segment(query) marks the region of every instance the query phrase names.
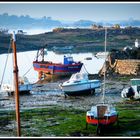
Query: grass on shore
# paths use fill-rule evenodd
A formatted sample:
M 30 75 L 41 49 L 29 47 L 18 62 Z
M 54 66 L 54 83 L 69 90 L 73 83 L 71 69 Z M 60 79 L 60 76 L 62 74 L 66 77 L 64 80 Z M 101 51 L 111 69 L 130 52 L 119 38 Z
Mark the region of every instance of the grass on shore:
M 21 119 L 21 136 L 24 137 L 95 137 L 96 135 L 96 126 L 90 125 L 88 125 L 88 129 L 86 131 L 86 111 L 72 108 L 67 108 L 59 106 L 50 106 L 52 107 L 44 108 L 32 109 L 26 110 L 22 110 L 21 115 L 20 113 Z M 119 130 L 116 124 L 112 127 L 109 128 L 105 130 L 104 135 L 105 137 L 108 136 L 123 137 L 140 136 L 140 124 L 139 122 L 140 118 L 139 109 L 140 111 L 139 101 L 132 103 L 134 102 L 128 101 L 130 102 L 125 102 L 122 104 L 117 104 L 116 106 L 117 110 L 119 113 Z M 7 137 L 15 136 L 16 138 L 16 128 L 15 113 L 14 111 L 10 111 L 6 112 L 0 111 L 0 120 L 1 124 L 0 127 L 1 131 L 0 132 L 0 136 L 9 136 Z

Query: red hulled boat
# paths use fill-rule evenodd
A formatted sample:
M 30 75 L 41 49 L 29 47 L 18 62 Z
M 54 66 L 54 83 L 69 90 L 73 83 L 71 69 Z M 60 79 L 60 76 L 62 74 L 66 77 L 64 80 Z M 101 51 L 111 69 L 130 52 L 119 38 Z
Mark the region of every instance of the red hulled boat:
M 91 110 L 87 111 L 86 116 L 86 128 L 88 124 L 94 125 L 97 126 L 96 132 L 97 134 L 98 135 L 102 133 L 102 129 L 103 127 L 112 125 L 116 123 L 118 123 L 118 113 L 115 108 L 114 106 L 113 108 L 113 106 L 109 104 L 104 104 L 104 103 L 102 104 L 98 104 L 94 106 L 91 107 Z
M 64 54 L 64 63 L 54 63 L 50 61 L 45 61 L 44 58 L 44 48 L 42 49 L 37 52 L 37 56 L 35 61 L 33 61 L 33 64 L 34 70 L 38 71 L 39 75 L 39 77 L 43 74 L 58 75 L 70 75 L 72 74 L 80 71 L 83 64 L 84 63 L 78 62 L 76 62 L 74 61 L 72 56 L 65 56 Z M 42 58 L 41 62 L 40 60 L 39 62 L 38 58 L 41 54 Z

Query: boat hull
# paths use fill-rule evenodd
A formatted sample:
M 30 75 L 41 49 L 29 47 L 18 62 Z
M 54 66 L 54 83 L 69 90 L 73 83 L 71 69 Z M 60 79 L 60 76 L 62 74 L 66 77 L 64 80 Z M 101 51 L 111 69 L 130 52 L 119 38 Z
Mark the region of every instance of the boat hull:
M 87 111 L 86 117 L 86 121 L 88 124 L 97 125 L 97 126 L 100 125 L 106 126 L 111 125 L 117 122 L 118 118 L 118 114 L 114 107 L 113 107 L 108 104 L 104 105 L 106 104 L 99 105 L 101 104 L 94 106 L 93 106 L 90 111 Z
M 72 96 L 81 96 L 93 94 L 95 93 L 95 89 L 84 89 L 86 90 L 74 91 L 72 92 L 68 91 L 64 92 L 65 95 Z
M 96 125 L 96 126 L 100 124 L 100 125 L 107 126 L 112 125 L 116 123 L 118 119 L 118 116 L 116 115 L 112 116 L 107 117 L 109 116 L 105 116 L 102 118 L 94 118 L 94 116 L 86 116 L 86 122 L 89 124 Z
M 22 95 L 26 94 L 30 94 L 31 89 L 32 91 L 33 84 L 23 84 L 18 86 L 20 87 L 18 88 L 19 90 L 19 94 Z M 14 87 L 12 85 L 6 84 L 2 86 L 2 89 L 3 91 L 8 93 L 8 95 L 14 95 Z
M 34 61 L 33 64 L 34 70 L 40 72 L 47 73 L 45 74 L 58 75 L 69 75 L 80 71 L 83 64 L 83 63 L 78 62 L 80 63 L 68 64 L 61 64 L 57 63 L 45 62 L 38 62 Z
M 30 90 L 23 90 L 18 92 L 20 93 L 18 94 L 23 95 L 30 95 L 30 93 L 31 95 Z M 16 94 L 15 93 L 14 91 L 7 91 L 8 95 L 8 96 L 12 96 Z

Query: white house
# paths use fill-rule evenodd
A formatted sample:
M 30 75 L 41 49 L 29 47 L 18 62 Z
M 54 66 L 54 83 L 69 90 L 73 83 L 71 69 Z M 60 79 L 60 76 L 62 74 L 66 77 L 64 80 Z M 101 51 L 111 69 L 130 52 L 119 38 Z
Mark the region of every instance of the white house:
M 135 47 L 139 48 L 140 47 L 140 43 L 137 38 L 135 41 Z

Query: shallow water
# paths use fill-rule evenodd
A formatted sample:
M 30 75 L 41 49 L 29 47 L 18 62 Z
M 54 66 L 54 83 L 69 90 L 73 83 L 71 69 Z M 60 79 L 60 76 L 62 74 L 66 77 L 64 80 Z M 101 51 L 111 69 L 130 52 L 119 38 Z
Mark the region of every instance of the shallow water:
M 37 51 L 29 51 L 25 52 L 21 52 L 17 53 L 17 60 L 19 72 L 19 76 L 23 76 L 27 77 L 30 82 L 33 83 L 37 81 L 38 79 L 38 73 L 35 71 L 34 71 L 32 62 L 35 60 Z M 102 67 L 104 62 L 104 58 L 97 58 L 91 53 L 79 53 L 77 54 L 71 54 L 71 55 L 75 61 L 81 61 L 83 62 L 85 67 L 82 67 L 81 71 L 82 70 L 86 70 L 87 72 L 91 74 L 95 74 L 99 72 L 99 71 Z M 7 65 L 4 76 L 3 83 L 10 83 L 10 85 L 13 81 L 13 54 L 9 54 L 8 57 Z M 52 51 L 48 51 L 47 55 L 45 56 L 45 60 L 46 60 L 58 63 L 63 63 L 63 58 L 64 54 L 57 54 Z M 1 84 L 2 76 L 4 71 L 4 67 L 6 62 L 7 54 L 3 54 L 1 55 L 0 56 L 0 82 Z M 91 56 L 92 60 L 86 60 L 84 59 Z

